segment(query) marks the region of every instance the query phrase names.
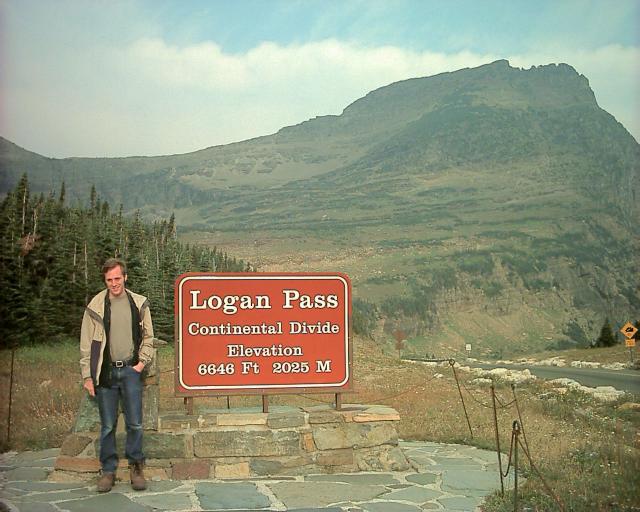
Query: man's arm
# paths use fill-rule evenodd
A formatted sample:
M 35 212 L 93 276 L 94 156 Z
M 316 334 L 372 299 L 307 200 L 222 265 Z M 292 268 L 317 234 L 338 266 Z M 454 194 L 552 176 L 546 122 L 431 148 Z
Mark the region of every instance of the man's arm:
M 83 387 L 86 389 L 90 396 L 95 396 L 95 391 L 93 381 L 91 377 L 90 363 L 91 353 L 91 347 L 93 328 L 91 318 L 85 310 L 82 323 L 80 341 L 80 355 L 81 353 L 80 364 L 81 373 L 83 380 Z
M 138 355 L 139 363 L 133 367 L 136 371 L 141 372 L 147 364 L 148 365 L 152 360 L 155 353 L 155 349 L 153 345 L 154 334 L 153 331 L 153 327 L 150 310 L 147 304 L 147 306 L 143 308 L 142 315 L 142 334 L 143 336 Z

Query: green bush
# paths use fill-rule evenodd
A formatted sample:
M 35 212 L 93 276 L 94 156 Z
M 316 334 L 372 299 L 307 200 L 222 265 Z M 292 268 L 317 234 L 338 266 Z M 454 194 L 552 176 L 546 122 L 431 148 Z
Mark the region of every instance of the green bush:
M 354 333 L 370 337 L 372 334 L 375 328 L 378 317 L 378 311 L 375 305 L 365 300 L 354 298 L 352 306 L 352 315 L 351 319 L 353 331 Z

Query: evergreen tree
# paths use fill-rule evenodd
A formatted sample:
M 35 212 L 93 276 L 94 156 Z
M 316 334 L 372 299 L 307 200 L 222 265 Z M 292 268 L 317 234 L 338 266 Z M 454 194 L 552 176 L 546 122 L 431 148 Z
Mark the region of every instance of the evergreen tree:
M 183 245 L 177 241 L 175 217 L 151 225 L 142 221 L 139 211 L 131 218 L 124 216 L 121 205 L 117 214 L 112 213 L 109 204 L 98 197 L 95 187 L 91 188 L 88 206 L 66 207 L 64 183 L 58 195 L 31 197 L 26 174 L 0 204 L 0 288 L 3 292 L 3 299 L 0 303 L 0 347 L 32 343 L 40 343 L 78 336 L 83 309 L 94 294 L 105 286 L 101 272 L 101 265 L 107 257 L 120 256 L 127 260 L 129 279 L 127 285 L 150 299 L 157 336 L 169 340 L 173 338 L 173 301 L 175 279 L 182 273 L 193 271 L 247 271 L 250 266 L 217 250 L 195 245 Z
M 617 342 L 613 333 L 611 325 L 608 318 L 607 318 L 602 326 L 600 334 L 595 344 L 598 347 L 609 347 L 614 346 Z

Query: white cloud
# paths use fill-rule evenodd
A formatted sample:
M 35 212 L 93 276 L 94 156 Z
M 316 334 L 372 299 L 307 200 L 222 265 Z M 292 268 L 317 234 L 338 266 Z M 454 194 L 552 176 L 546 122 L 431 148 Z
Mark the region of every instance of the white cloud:
M 171 45 L 161 38 L 140 38 L 120 47 L 71 48 L 59 55 L 55 65 L 39 68 L 36 73 L 24 59 L 13 63 L 16 78 L 7 80 L 7 126 L 3 127 L 4 135 L 28 148 L 49 156 L 121 156 L 131 154 L 169 154 L 189 151 L 272 133 L 284 126 L 298 123 L 317 115 L 338 114 L 350 103 L 374 89 L 395 81 L 485 64 L 503 56 L 468 52 L 444 53 L 414 51 L 392 46 L 367 47 L 334 39 L 285 46 L 266 41 L 243 53 L 226 53 L 213 40 L 186 46 Z M 616 116 L 638 138 L 640 131 L 638 100 L 638 48 L 608 46 L 591 51 L 560 52 L 556 49 L 509 57 L 512 65 L 526 67 L 554 62 L 567 62 L 589 78 L 600 104 Z

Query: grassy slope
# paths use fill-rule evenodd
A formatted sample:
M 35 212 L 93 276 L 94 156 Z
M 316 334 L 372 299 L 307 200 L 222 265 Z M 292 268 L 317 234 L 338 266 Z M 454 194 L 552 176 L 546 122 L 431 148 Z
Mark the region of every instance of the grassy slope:
M 184 237 L 189 240 L 222 245 L 232 253 L 256 263 L 261 270 L 340 270 L 352 276 L 356 296 L 378 303 L 390 296 L 408 294 L 408 282 L 429 283 L 436 274 L 452 270 L 458 283 L 438 296 L 441 313 L 438 327 L 427 334 L 433 347 L 449 344 L 450 339 L 471 334 L 490 350 L 508 349 L 515 343 L 519 350 L 539 350 L 563 338 L 562 326 L 575 316 L 584 315 L 593 332 L 597 330 L 606 299 L 591 295 L 595 279 L 613 280 L 616 290 L 623 286 L 620 275 L 605 276 L 588 260 L 588 256 L 603 264 L 603 241 L 593 239 L 585 219 L 594 219 L 597 210 L 571 182 L 558 178 L 542 187 L 540 178 L 531 175 L 531 161 L 497 167 L 490 172 L 470 166 L 448 169 L 440 174 L 408 176 L 404 181 L 385 180 L 379 185 L 368 183 L 336 197 L 326 187 L 274 190 L 270 197 L 253 197 L 251 211 L 241 211 L 233 199 L 210 206 L 204 215 L 215 216 L 215 232 L 193 232 Z M 617 233 L 618 223 L 603 208 L 595 225 L 604 226 L 620 252 L 630 248 L 624 232 Z M 574 299 L 583 292 L 592 309 L 601 308 L 597 314 L 577 310 Z M 492 285 L 501 289 L 497 296 L 486 297 Z M 585 262 L 577 265 L 575 259 L 582 252 Z M 489 272 L 483 272 L 483 264 L 489 264 Z M 585 272 L 594 276 L 580 278 Z

